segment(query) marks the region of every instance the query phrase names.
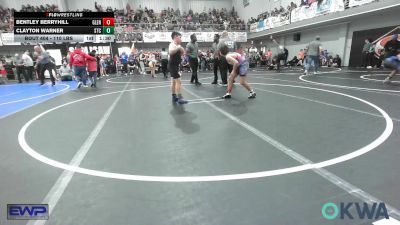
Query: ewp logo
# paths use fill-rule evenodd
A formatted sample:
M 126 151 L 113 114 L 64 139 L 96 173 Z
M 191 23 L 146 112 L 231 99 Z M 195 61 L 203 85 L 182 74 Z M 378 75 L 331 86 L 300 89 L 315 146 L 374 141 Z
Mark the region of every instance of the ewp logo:
M 7 219 L 10 220 L 48 220 L 49 218 L 48 204 L 8 204 L 7 207 Z
M 344 203 L 340 203 L 340 209 L 335 203 L 329 202 L 324 204 L 321 211 L 324 218 L 328 220 L 332 220 L 336 218 L 340 215 L 340 219 L 354 219 L 354 216 L 349 211 L 352 207 L 355 208 L 359 219 L 378 219 L 383 217 L 389 219 L 386 207 L 384 203 L 373 203 L 371 207 L 366 203 L 362 203 L 352 202 L 346 204 Z

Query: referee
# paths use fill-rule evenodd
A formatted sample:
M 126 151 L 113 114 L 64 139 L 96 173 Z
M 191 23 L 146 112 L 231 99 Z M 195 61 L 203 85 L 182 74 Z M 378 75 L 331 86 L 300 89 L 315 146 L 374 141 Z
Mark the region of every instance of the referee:
M 218 70 L 220 67 L 220 63 L 218 47 L 219 40 L 220 36 L 219 34 L 215 34 L 214 37 L 214 41 L 212 45 L 212 49 L 214 58 L 213 68 L 214 72 L 214 82 L 213 80 L 212 84 L 218 84 Z
M 218 51 L 220 52 L 221 49 L 227 47 L 229 52 L 235 52 L 237 47 L 237 45 L 235 41 L 230 39 L 228 36 L 228 32 L 227 31 L 223 31 L 221 35 L 221 37 L 218 44 Z M 222 84 L 223 86 L 227 86 L 227 77 L 228 69 L 231 74 L 233 67 L 233 66 L 228 64 L 228 63 L 225 58 L 226 57 L 220 57 L 220 69 Z

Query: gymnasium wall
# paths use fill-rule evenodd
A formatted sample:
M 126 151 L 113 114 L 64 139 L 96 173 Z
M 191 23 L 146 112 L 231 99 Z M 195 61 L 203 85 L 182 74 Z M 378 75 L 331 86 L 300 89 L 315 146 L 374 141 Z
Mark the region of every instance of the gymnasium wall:
M 391 32 L 396 27 L 392 26 L 389 27 L 385 27 L 381 28 L 364 30 L 360 31 L 355 31 L 354 30 L 352 39 L 350 55 L 349 60 L 349 66 L 352 67 L 358 67 L 363 64 L 362 63 L 362 59 L 360 56 L 360 52 L 361 54 L 365 42 L 364 42 L 366 38 L 371 38 L 372 40 L 376 40 L 380 38 L 384 34 Z
M 344 43 L 346 42 L 346 32 L 347 24 L 340 24 L 327 27 L 320 28 L 316 28 L 302 31 L 300 41 L 294 41 L 293 38 L 294 32 L 283 36 L 279 36 L 275 37 L 278 41 L 288 49 L 289 53 L 289 59 L 290 59 L 297 55 L 300 49 L 304 49 L 307 45 L 311 41 L 315 40 L 316 35 L 319 35 L 323 44 L 323 48 L 328 50 L 329 54 L 338 54 L 342 57 L 345 51 Z M 266 47 L 266 49 L 270 48 L 273 52 L 277 52 L 277 45 L 270 40 L 269 41 L 269 36 L 260 40 L 254 41 L 254 43 L 260 50 L 260 47 Z M 261 40 L 263 44 L 260 45 Z
M 347 56 L 344 61 L 345 65 L 349 65 L 350 55 L 353 36 L 353 32 L 356 31 L 368 30 L 372 29 L 388 27 L 395 26 L 400 26 L 400 14 L 396 11 L 394 11 L 390 13 L 379 14 L 365 19 L 363 19 L 352 21 L 349 26 L 349 30 L 345 45 L 346 45 L 346 56 Z M 383 32 L 382 35 L 384 34 Z
M 345 67 L 349 65 L 350 55 L 352 44 L 353 32 L 387 27 L 398 26 L 400 25 L 400 15 L 395 11 L 382 14 L 367 15 L 362 18 L 330 26 L 318 27 L 301 31 L 301 39 L 297 42 L 293 41 L 293 33 L 286 34 L 278 37 L 289 51 L 289 58 L 293 58 L 299 50 L 303 48 L 312 40 L 314 40 L 316 35 L 320 35 L 323 48 L 328 50 L 329 54 L 339 54 Z M 272 50 L 277 46 L 269 40 L 268 36 L 254 42 L 259 49 L 260 47 L 260 41 L 262 41 L 262 46 L 271 47 Z M 352 57 L 355 57 L 354 53 Z
M 323 46 L 331 54 L 339 54 L 345 67 L 349 65 L 350 57 L 352 46 L 353 32 L 360 31 L 365 31 L 380 28 L 389 28 L 395 26 L 400 26 L 400 15 L 397 7 L 383 12 L 373 12 L 357 17 L 359 19 L 351 19 L 347 21 L 342 20 L 340 24 L 338 23 L 330 26 L 314 27 L 310 29 L 300 31 L 301 35 L 301 40 L 297 42 L 293 41 L 293 33 L 286 33 L 280 37 L 279 37 L 289 51 L 289 59 L 296 55 L 298 51 L 306 46 L 310 41 L 314 39 L 316 35 L 320 35 Z M 276 7 L 279 8 L 281 4 L 285 7 L 292 1 L 290 0 L 250 0 L 250 4 L 246 7 L 243 7 L 243 0 L 233 0 L 234 7 L 237 8 L 239 15 L 246 19 L 254 17 L 263 12 L 271 10 Z M 263 46 L 275 48 L 275 44 L 271 43 L 268 36 L 256 39 L 254 42 L 259 49 Z M 353 53 L 351 57 L 355 57 L 358 55 Z M 293 1 L 298 5 L 299 1 Z M 260 41 L 262 41 L 262 46 L 259 45 Z

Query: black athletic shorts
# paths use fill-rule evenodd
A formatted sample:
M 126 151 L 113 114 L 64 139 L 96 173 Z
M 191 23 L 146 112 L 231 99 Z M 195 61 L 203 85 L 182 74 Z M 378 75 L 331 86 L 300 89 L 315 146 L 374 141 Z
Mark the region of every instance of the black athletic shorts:
M 169 65 L 169 69 L 171 77 L 174 79 L 179 79 L 181 76 L 181 74 L 179 70 L 179 66 L 173 66 Z

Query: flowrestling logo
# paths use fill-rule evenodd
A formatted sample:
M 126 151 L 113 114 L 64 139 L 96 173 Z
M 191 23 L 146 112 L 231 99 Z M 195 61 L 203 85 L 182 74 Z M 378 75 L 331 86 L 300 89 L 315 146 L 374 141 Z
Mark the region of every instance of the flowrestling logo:
M 339 219 L 351 219 L 349 220 L 358 219 L 367 219 L 371 220 L 382 219 L 384 218 L 389 219 L 389 216 L 386 207 L 384 203 L 374 203 L 371 205 L 365 202 L 361 203 L 357 202 L 350 202 L 346 203 L 342 202 L 338 205 L 331 202 L 323 204 L 321 212 L 323 217 L 328 220 L 333 220 L 339 217 Z

